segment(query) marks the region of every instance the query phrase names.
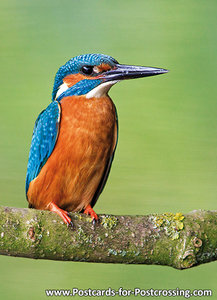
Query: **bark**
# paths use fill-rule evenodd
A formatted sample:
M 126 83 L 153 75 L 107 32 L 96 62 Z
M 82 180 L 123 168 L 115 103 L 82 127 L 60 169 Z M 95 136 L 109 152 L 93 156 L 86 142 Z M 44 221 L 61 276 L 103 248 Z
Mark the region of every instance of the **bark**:
M 94 225 L 89 217 L 78 213 L 70 213 L 74 227 L 72 228 L 65 225 L 59 216 L 51 212 L 32 209 L 11 208 L 7 207 L 0 207 L 0 254 L 4 255 L 24 257 L 38 259 L 46 259 L 68 261 L 78 261 L 112 263 L 139 264 L 154 264 L 171 266 L 178 269 L 183 269 L 188 268 L 217 259 L 217 211 L 205 211 L 199 210 L 191 212 L 185 215 L 178 213 L 153 214 L 145 216 L 127 216 L 99 215 L 99 222 Z

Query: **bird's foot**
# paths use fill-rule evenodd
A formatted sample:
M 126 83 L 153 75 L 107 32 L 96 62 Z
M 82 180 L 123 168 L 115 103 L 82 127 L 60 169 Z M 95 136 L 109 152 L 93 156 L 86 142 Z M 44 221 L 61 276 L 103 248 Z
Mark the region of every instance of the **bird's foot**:
M 93 209 L 90 204 L 88 205 L 87 206 L 84 211 L 84 214 L 89 215 L 90 215 L 90 216 L 92 219 L 93 223 L 97 222 L 98 221 L 98 217 L 94 210 Z
M 67 224 L 69 226 L 73 227 L 73 224 L 70 217 L 69 216 L 68 212 L 64 210 L 63 210 L 57 206 L 57 205 L 52 202 L 51 202 L 49 206 L 49 210 L 56 213 L 61 217 L 65 224 Z

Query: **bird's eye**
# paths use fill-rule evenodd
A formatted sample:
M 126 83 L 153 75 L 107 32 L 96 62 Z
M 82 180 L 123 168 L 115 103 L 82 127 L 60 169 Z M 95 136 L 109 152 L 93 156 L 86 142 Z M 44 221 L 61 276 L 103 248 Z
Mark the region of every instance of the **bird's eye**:
M 86 74 L 87 75 L 91 75 L 93 72 L 93 66 L 91 66 L 85 65 L 87 66 L 83 66 L 81 69 L 82 73 Z

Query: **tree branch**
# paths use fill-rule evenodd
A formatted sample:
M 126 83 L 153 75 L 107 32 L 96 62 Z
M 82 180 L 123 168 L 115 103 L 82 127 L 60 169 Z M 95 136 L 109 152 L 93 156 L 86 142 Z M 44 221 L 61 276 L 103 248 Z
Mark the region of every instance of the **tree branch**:
M 154 264 L 171 266 L 178 269 L 182 269 L 189 268 L 196 265 L 212 261 L 217 259 L 217 211 L 204 211 L 200 210 L 192 212 L 183 216 L 181 213 L 154 214 L 146 216 L 123 216 L 99 215 L 99 223 L 93 225 L 90 218 L 82 214 L 76 213 L 71 213 L 71 216 L 74 228 L 67 227 L 62 221 L 59 216 L 51 212 L 32 209 L 11 208 L 7 207 L 0 207 L 0 254 L 4 255 L 25 257 L 39 259 L 112 263 L 141 264 Z

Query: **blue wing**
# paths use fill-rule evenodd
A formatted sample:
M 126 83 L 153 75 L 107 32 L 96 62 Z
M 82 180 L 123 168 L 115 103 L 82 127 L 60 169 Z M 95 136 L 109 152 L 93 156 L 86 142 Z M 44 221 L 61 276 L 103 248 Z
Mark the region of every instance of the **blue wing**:
M 58 134 L 60 117 L 60 106 L 57 101 L 53 101 L 47 108 L 41 112 L 36 121 L 33 132 L 30 150 L 28 163 L 27 167 L 26 184 L 26 194 L 27 194 L 30 182 L 37 177 L 40 171 L 53 151 L 57 138 Z

